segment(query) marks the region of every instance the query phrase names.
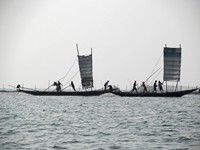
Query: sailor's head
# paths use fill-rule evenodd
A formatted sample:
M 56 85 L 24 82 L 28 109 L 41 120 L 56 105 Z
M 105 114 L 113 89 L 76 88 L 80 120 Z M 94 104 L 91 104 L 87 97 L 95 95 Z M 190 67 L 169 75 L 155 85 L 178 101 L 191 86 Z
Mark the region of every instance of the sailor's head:
M 21 87 L 19 83 L 17 86 L 18 89 Z

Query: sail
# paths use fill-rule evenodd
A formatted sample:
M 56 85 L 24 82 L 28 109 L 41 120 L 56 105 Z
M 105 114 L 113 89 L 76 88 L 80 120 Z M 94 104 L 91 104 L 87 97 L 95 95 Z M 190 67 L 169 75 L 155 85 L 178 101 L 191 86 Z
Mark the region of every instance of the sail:
M 181 62 L 181 48 L 173 48 L 165 47 L 164 50 L 164 81 L 180 81 Z
M 84 56 L 82 56 L 78 55 L 79 68 L 80 72 L 82 87 L 83 89 L 92 88 L 93 86 L 93 78 L 92 63 L 92 54 L 91 54 L 87 56 L 82 55 Z

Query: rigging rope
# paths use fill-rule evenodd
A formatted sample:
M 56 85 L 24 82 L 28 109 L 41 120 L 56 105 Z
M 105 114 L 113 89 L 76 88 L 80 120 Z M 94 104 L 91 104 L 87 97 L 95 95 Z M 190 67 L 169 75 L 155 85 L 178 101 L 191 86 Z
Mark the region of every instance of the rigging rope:
M 72 85 L 68 85 L 67 87 L 64 87 L 64 86 L 66 86 L 67 84 L 69 84 L 70 81 L 78 74 L 79 71 L 76 72 L 76 74 L 66 84 L 65 83 L 63 87 L 64 87 L 62 90 L 66 89 L 66 88 Z
M 154 68 L 151 74 L 153 73 L 159 62 L 163 54 L 161 52 L 161 54 L 155 66 L 154 67 Z
M 148 82 L 147 81 L 159 70 L 161 69 L 159 67 L 156 71 L 151 74 L 152 75 L 148 77 L 144 82 Z
M 72 65 L 65 75 L 66 76 L 64 76 L 58 80 L 58 81 L 62 82 L 66 77 L 72 69 L 74 66 L 77 60 L 77 58 L 76 58 Z M 44 90 L 45 91 L 46 91 L 51 87 L 54 85 L 50 85 L 49 87 Z M 55 91 L 55 90 L 56 89 L 52 90 Z M 66 85 L 66 84 L 65 83 L 65 85 Z
M 163 54 L 161 52 L 161 54 L 157 62 L 156 63 L 156 64 L 153 69 L 150 75 L 150 77 L 144 82 L 148 81 L 151 76 L 153 76 L 153 74 L 155 74 L 154 70 L 155 70 Z M 156 71 L 157 72 L 160 68 Z
M 64 76 L 57 81 L 61 81 L 62 82 L 66 77 L 69 73 L 75 64 L 76 60 L 77 61 L 77 57 L 68 71 L 65 75 L 66 76 Z
M 155 82 L 155 80 L 161 72 L 162 70 L 163 72 L 163 68 L 162 68 L 155 77 L 152 81 L 151 83 L 152 85 L 154 80 Z

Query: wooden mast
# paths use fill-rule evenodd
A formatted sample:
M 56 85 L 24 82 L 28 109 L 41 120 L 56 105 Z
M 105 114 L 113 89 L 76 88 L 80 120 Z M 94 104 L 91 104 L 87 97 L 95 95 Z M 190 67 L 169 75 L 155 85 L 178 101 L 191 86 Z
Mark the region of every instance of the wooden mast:
M 91 92 L 93 87 L 94 86 L 91 86 Z M 91 49 L 91 56 L 92 54 L 92 47 Z M 93 75 L 92 74 L 92 76 L 93 76 Z M 92 82 L 92 84 L 93 84 L 93 83 Z
M 177 81 L 175 91 L 177 91 L 178 85 L 179 80 L 178 79 Z M 181 49 L 181 44 L 179 44 L 179 48 Z M 179 71 L 179 78 L 180 80 L 180 69 Z
M 79 53 L 78 44 L 76 44 L 77 52 L 77 53 L 79 57 Z
M 167 83 L 167 81 L 165 81 L 166 83 L 166 92 L 168 92 Z M 167 44 L 165 44 L 165 48 L 167 48 Z M 164 59 L 164 55 L 163 53 L 163 57 Z M 164 73 L 163 71 L 163 75 L 164 77 Z

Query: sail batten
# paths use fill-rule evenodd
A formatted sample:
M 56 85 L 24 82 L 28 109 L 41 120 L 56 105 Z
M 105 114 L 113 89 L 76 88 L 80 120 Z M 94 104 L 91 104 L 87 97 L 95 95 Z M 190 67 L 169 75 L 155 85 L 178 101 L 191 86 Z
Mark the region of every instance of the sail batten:
M 173 48 L 165 47 L 164 50 L 164 81 L 180 81 L 181 62 L 181 48 Z
M 92 54 L 86 56 L 84 55 L 82 56 L 78 55 L 79 68 L 80 72 L 82 87 L 83 89 L 92 88 L 93 86 L 93 78 L 92 63 Z

